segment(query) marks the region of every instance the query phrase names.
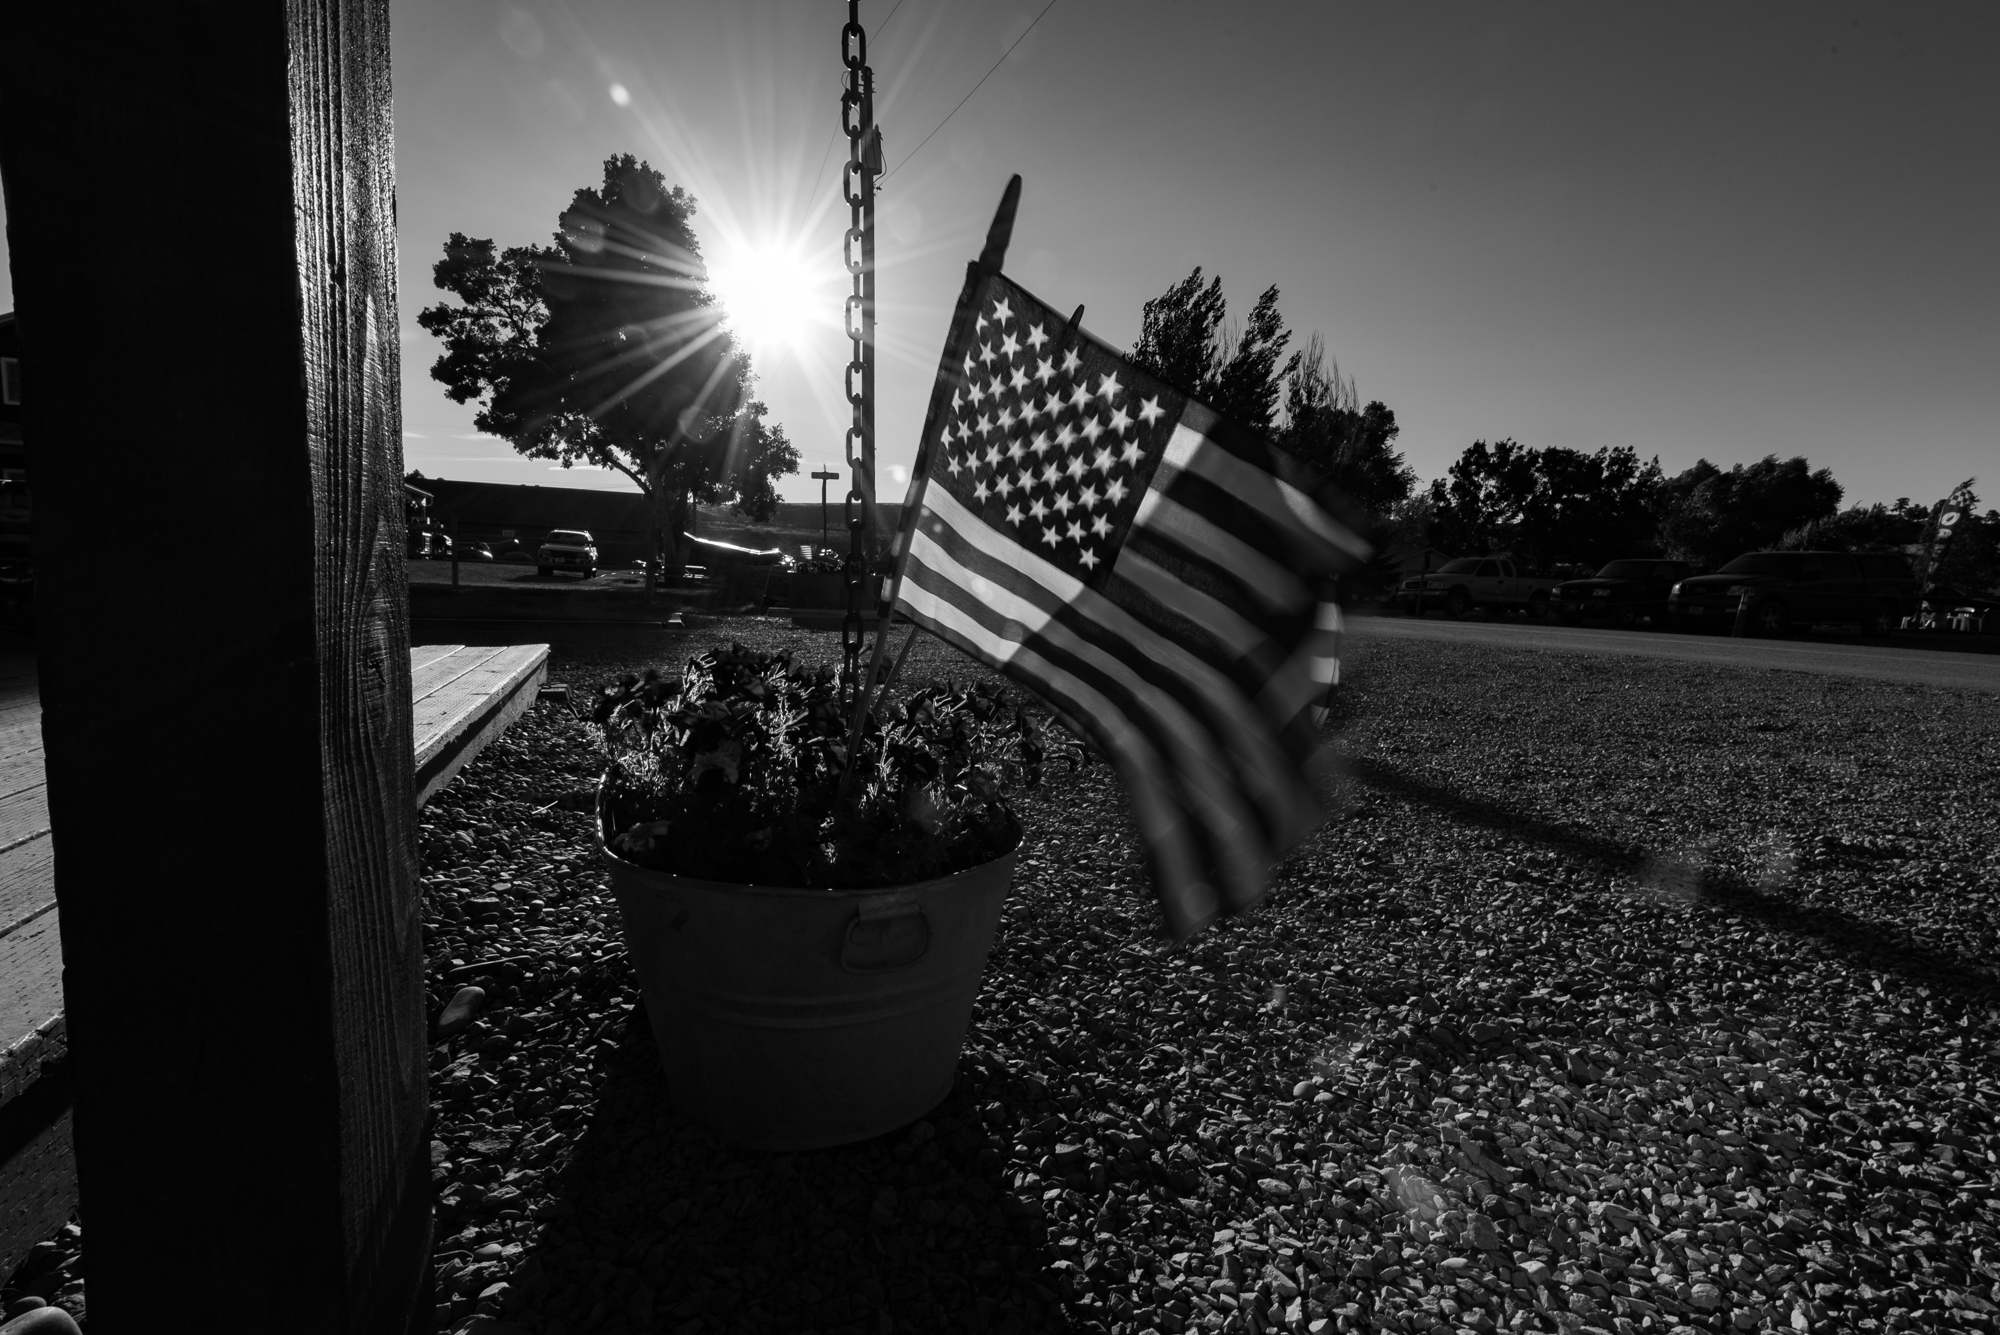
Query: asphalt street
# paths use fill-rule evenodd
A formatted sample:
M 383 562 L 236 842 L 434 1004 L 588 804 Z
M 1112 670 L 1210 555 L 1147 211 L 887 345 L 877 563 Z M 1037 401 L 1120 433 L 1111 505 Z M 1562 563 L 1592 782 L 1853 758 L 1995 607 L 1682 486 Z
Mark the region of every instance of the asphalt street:
M 1456 620 L 1440 615 L 1417 620 L 1401 615 L 1363 615 L 1348 618 L 1348 632 L 1359 639 L 1394 638 L 1489 644 L 1499 647 L 1574 653 L 1616 654 L 1855 677 L 2000 694 L 2000 655 L 1863 643 L 1833 636 L 1779 640 L 1740 639 L 1722 635 L 1569 627 L 1543 622 Z

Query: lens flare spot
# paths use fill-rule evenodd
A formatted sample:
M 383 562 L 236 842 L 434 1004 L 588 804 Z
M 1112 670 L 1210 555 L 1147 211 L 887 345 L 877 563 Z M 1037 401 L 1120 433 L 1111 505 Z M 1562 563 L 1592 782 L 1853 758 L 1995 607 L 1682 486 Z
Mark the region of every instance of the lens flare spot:
M 624 107 L 629 105 L 632 99 L 629 91 L 622 83 L 614 83 L 609 86 L 608 93 L 610 98 L 617 106 Z

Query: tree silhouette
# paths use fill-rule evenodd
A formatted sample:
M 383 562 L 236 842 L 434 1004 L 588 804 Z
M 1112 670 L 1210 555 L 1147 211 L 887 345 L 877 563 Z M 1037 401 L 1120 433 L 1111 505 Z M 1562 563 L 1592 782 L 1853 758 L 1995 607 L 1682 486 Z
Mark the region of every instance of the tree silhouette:
M 1354 380 L 1341 378 L 1338 364 L 1329 362 L 1321 336 L 1315 332 L 1285 378 L 1283 421 L 1275 436 L 1276 443 L 1302 461 L 1313 473 L 1333 483 L 1347 497 L 1376 514 L 1386 514 L 1411 495 L 1417 477 L 1391 445 L 1400 430 L 1393 412 L 1379 400 L 1360 407 Z
M 1643 464 L 1629 447 L 1601 448 L 1592 454 L 1563 447 L 1535 449 L 1507 439 L 1492 443 L 1475 441 L 1430 489 L 1432 543 L 1457 555 L 1479 555 L 1507 550 L 1532 569 L 1572 563 L 1594 567 L 1621 556 L 1646 556 L 1656 551 L 1655 530 L 1662 476 L 1656 459 Z
M 1274 430 L 1285 381 L 1299 362 L 1297 356 L 1279 364 L 1290 338 L 1277 311 L 1278 288 L 1270 285 L 1259 297 L 1241 328 L 1229 326 L 1219 275 L 1204 285 L 1200 266 L 1192 274 L 1143 306 L 1141 334 L 1130 355 L 1135 362 L 1241 425 L 1269 436 Z
M 1702 459 L 1685 472 L 1664 483 L 1660 537 L 1670 554 L 1709 570 L 1745 552 L 1773 547 L 1790 531 L 1836 514 L 1843 491 L 1828 469 L 1813 470 L 1803 456 L 1781 461 L 1774 454 L 1749 465 L 1738 464 L 1726 471 Z
M 1428 493 L 1432 508 L 1431 542 L 1452 555 L 1481 555 L 1514 548 L 1519 538 L 1521 519 L 1536 486 L 1535 452 L 1509 438 L 1494 442 L 1474 441 L 1449 468 L 1445 477 L 1432 482 Z
M 492 241 L 452 233 L 434 270 L 436 285 L 459 300 L 426 308 L 417 318 L 446 348 L 431 372 L 455 402 L 480 402 L 474 425 L 506 440 L 528 457 L 614 469 L 631 479 L 654 502 L 655 523 L 668 537 L 674 569 L 682 564 L 690 505 L 732 502 L 752 519 L 767 519 L 777 504 L 774 479 L 797 470 L 798 453 L 750 393 L 751 364 L 723 324 L 724 312 L 709 289 L 692 223 L 696 201 L 644 162 L 626 154 L 606 159 L 602 187 L 577 190 L 550 245 L 496 249 Z

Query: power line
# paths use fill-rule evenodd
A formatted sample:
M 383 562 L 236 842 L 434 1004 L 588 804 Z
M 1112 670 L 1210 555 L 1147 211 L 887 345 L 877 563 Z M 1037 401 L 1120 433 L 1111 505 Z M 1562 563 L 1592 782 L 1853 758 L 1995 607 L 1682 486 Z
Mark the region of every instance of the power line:
M 829 159 L 832 146 L 842 132 L 838 126 L 830 136 L 822 157 L 822 161 L 816 174 L 814 184 L 807 197 L 808 208 L 816 196 L 818 187 Z M 897 0 L 877 30 L 876 37 L 878 41 L 905 0 Z
M 935 128 L 890 171 L 884 173 L 880 179 L 886 180 L 914 157 L 970 99 L 990 76 L 998 69 L 1041 20 L 1056 4 L 1058 0 L 1051 0 L 999 59 Z

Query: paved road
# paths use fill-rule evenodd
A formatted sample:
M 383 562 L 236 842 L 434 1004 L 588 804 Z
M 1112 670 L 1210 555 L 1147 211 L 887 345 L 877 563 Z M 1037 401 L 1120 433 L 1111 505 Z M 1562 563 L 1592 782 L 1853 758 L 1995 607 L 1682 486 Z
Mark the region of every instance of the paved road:
M 1349 630 L 1357 639 L 1394 638 L 1485 644 L 1508 648 L 1633 655 L 1748 667 L 1774 668 L 1970 690 L 2000 694 L 2000 654 L 1968 653 L 1860 643 L 1835 637 L 1784 640 L 1738 639 L 1729 636 L 1569 627 L 1545 623 L 1498 622 L 1360 614 L 1348 619 Z

